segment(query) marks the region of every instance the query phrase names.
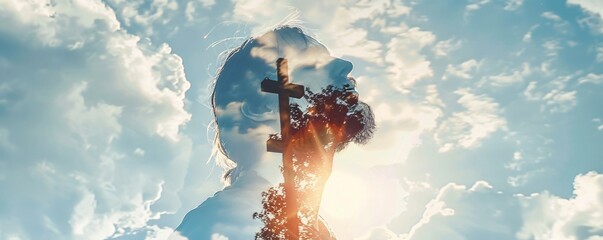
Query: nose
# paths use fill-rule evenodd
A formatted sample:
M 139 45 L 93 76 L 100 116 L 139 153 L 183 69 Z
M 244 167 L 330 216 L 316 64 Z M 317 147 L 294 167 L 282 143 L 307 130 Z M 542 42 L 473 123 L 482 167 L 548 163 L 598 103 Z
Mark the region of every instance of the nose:
M 327 66 L 331 76 L 334 77 L 347 77 L 350 72 L 351 72 L 353 68 L 353 64 L 351 62 L 338 58 L 334 58 Z

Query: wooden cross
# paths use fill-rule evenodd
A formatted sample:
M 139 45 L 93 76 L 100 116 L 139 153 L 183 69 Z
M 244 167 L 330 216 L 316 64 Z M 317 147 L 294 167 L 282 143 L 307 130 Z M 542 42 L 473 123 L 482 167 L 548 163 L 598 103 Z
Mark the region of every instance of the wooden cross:
M 288 64 L 287 60 L 283 58 L 279 58 L 276 63 L 277 65 L 277 81 L 266 78 L 261 82 L 261 91 L 278 94 L 281 132 L 281 140 L 270 138 L 267 142 L 267 151 L 278 153 L 282 153 L 283 159 L 283 169 L 284 181 L 285 201 L 286 225 L 288 233 L 292 236 L 298 238 L 299 232 L 300 220 L 298 216 L 298 204 L 296 196 L 294 177 L 292 151 L 288 146 L 290 139 L 290 106 L 289 97 L 299 98 L 304 97 L 304 86 L 290 83 L 289 81 Z

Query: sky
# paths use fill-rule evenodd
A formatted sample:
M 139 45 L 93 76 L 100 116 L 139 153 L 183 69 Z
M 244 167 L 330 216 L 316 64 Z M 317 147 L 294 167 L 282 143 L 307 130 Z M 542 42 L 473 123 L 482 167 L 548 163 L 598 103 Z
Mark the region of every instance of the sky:
M 323 200 L 322 214 L 339 239 L 603 239 L 603 37 L 603 2 L 599 0 L 463 0 L 419 1 L 374 0 L 285 1 L 275 0 L 224 1 L 206 0 L 0 0 L 0 190 L 0 239 L 165 239 L 178 225 L 185 214 L 222 188 L 221 169 L 210 160 L 213 137 L 209 87 L 224 58 L 224 52 L 288 19 L 295 19 L 336 56 L 353 62 L 358 93 L 374 109 L 378 130 L 370 144 L 351 146 L 336 156 L 334 169 Z

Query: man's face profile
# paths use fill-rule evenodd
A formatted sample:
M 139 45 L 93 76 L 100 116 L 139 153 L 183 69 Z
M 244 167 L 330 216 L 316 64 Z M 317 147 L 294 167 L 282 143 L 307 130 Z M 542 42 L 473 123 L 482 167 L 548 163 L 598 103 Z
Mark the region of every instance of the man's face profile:
M 335 144 L 334 149 L 341 150 L 349 142 L 364 143 L 371 137 L 375 126 L 372 112 L 369 106 L 359 100 L 359 95 L 356 89 L 356 80 L 349 76 L 353 66 L 350 62 L 330 55 L 327 49 L 321 46 L 311 46 L 300 54 L 291 57 L 291 81 L 297 84 L 303 84 L 306 88 L 306 97 L 300 101 L 292 101 L 299 106 L 299 111 L 303 113 L 303 116 L 293 121 L 309 121 L 305 124 L 318 125 L 318 121 L 328 122 L 328 132 L 339 132 L 339 139 L 333 139 L 331 144 Z M 325 134 L 316 132 L 312 134 Z M 329 140 L 323 144 L 329 144 Z
M 326 47 L 297 28 L 282 27 L 248 41 L 229 55 L 216 81 L 213 98 L 214 110 L 220 136 L 218 140 L 230 159 L 239 164 L 246 156 L 234 156 L 229 149 L 240 148 L 240 144 L 235 146 L 232 134 L 226 137 L 222 132 L 235 132 L 243 135 L 264 128 L 265 135 L 279 132 L 278 111 L 278 101 L 276 96 L 260 92 L 260 83 L 264 78 L 276 79 L 276 59 L 287 58 L 289 81 L 295 84 L 303 85 L 306 90 L 305 98 L 290 101 L 305 115 L 304 121 L 327 121 L 325 132 L 342 131 L 343 138 L 334 143 L 337 150 L 341 150 L 348 142 L 364 143 L 371 137 L 375 126 L 372 112 L 369 106 L 358 99 L 355 80 L 348 76 L 354 67 L 350 62 L 331 56 Z M 262 145 L 265 140 L 257 138 Z M 266 148 L 258 144 L 257 148 Z

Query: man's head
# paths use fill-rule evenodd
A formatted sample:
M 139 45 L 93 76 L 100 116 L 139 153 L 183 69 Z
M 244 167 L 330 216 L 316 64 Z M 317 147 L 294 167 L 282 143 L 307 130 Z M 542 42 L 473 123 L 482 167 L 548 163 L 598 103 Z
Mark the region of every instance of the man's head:
M 276 79 L 276 61 L 279 57 L 288 59 L 289 79 L 292 83 L 303 85 L 307 89 L 306 94 L 315 93 L 314 95 L 334 93 L 338 96 L 322 97 L 340 103 L 338 107 L 348 107 L 342 118 L 329 120 L 332 126 L 341 126 L 348 131 L 347 138 L 341 141 L 341 147 L 352 140 L 363 144 L 370 136 L 374 128 L 372 113 L 367 105 L 359 101 L 354 79 L 348 76 L 353 67 L 350 62 L 331 56 L 326 47 L 313 38 L 303 33 L 301 29 L 293 27 L 281 27 L 258 37 L 250 39 L 229 54 L 216 80 L 212 99 L 212 103 L 218 132 L 217 143 L 223 153 L 238 166 L 229 172 L 230 177 L 236 177 L 241 169 L 254 165 L 265 151 L 265 142 L 269 134 L 280 132 L 278 106 L 277 94 L 263 93 L 259 85 L 264 78 Z M 292 99 L 302 113 L 310 109 L 318 102 L 312 102 L 308 97 L 297 100 Z M 336 114 L 328 113 L 324 116 L 335 116 Z M 333 108 L 323 108 L 323 112 Z M 330 87 L 333 91 L 326 91 Z

